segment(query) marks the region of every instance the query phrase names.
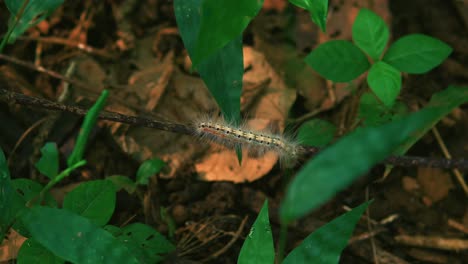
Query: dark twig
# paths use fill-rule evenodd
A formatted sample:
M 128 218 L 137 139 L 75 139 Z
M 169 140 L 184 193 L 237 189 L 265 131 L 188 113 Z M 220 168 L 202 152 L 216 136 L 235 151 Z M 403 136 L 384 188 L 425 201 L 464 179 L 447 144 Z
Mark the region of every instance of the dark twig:
M 118 113 L 107 111 L 102 111 L 99 116 L 100 119 L 124 123 L 131 125 L 140 126 L 183 134 L 192 135 L 194 130 L 189 126 L 185 125 L 159 121 L 157 120 L 147 118 L 125 115 Z M 4 89 L 0 89 L 0 100 L 9 103 L 13 103 L 28 106 L 44 108 L 48 110 L 70 112 L 82 116 L 86 115 L 88 109 L 75 106 L 70 106 L 44 99 L 36 97 L 27 96 L 23 94 L 10 91 Z
M 189 125 L 180 124 L 169 122 L 165 122 L 149 118 L 130 116 L 118 113 L 107 111 L 102 111 L 99 116 L 100 119 L 129 124 L 129 125 L 140 126 L 189 135 L 194 135 L 194 128 Z M 48 110 L 70 112 L 82 116 L 86 114 L 88 110 L 84 108 L 75 106 L 70 106 L 58 103 L 45 99 L 25 95 L 20 93 L 14 92 L 4 89 L 0 89 L 0 101 L 4 101 L 11 104 L 13 103 L 26 106 L 43 108 Z M 406 156 L 391 156 L 382 162 L 389 165 L 404 167 L 413 167 L 417 166 L 422 167 L 447 168 L 451 168 L 468 169 L 468 159 L 452 159 Z M 314 147 L 303 146 L 306 156 L 315 156 L 321 149 Z

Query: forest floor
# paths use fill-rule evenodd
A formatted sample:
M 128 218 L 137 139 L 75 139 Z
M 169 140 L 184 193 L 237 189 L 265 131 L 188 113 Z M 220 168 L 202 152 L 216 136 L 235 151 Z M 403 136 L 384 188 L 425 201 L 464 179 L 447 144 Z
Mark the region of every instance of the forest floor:
M 215 105 L 198 75 L 190 71 L 190 63 L 177 29 L 172 1 L 154 0 L 128 1 L 120 0 L 86 1 L 67 1 L 46 20 L 40 23 L 3 52 L 9 57 L 29 63 L 30 69 L 14 61 L 0 60 L 0 83 L 4 86 L 27 95 L 47 98 L 54 101 L 63 95 L 65 104 L 89 107 L 103 89 L 108 89 L 111 95 L 106 109 L 130 115 L 152 116 L 176 123 L 190 122 L 193 113 L 210 113 Z M 169 170 L 153 178 L 140 196 L 119 192 L 117 206 L 111 223 L 118 226 L 137 221 L 152 225 L 163 234 L 167 234 L 169 226 L 161 217 L 160 208 L 165 207 L 177 225 L 175 240 L 178 249 L 167 263 L 235 263 L 242 244 L 265 199 L 269 200 L 272 229 L 276 242 L 279 234 L 278 206 L 283 197 L 287 179 L 284 170 L 273 161 L 251 162 L 241 169 L 232 169 L 233 152 L 224 158 L 225 150 L 198 142 L 194 137 L 101 121 L 91 136 L 86 155 L 89 164 L 52 191 L 58 200 L 80 182 L 115 175 L 134 176 L 139 165 L 146 159 L 158 157 L 168 161 Z M 350 131 L 356 118 L 360 92 L 353 93 L 342 87 L 333 87 L 308 68 L 303 68 L 302 59 L 319 43 L 332 39 L 350 39 L 351 25 L 360 7 L 370 8 L 390 24 L 392 41 L 411 33 L 427 34 L 448 43 L 455 51 L 442 65 L 424 75 L 404 75 L 401 98 L 413 111 L 425 104 L 433 94 L 455 84 L 465 86 L 468 82 L 468 6 L 467 1 L 385 0 L 331 1 L 327 34 L 322 33 L 310 20 L 308 13 L 292 6 L 285 0 L 265 0 L 265 6 L 244 33 L 246 76 L 249 71 L 254 73 L 244 79 L 243 113 L 252 113 L 260 108 L 253 105 L 267 94 L 262 88 L 273 85 L 296 91 L 286 103 L 292 106 L 293 119 L 318 117 L 338 126 L 335 140 Z M 450 239 L 466 239 L 468 235 L 468 198 L 450 170 L 419 168 L 396 168 L 383 180 L 384 166 L 378 166 L 310 215 L 292 224 L 288 237 L 288 251 L 315 229 L 368 199 L 374 199 L 367 216 L 361 219 L 352 238 L 341 259 L 341 263 L 395 263 L 468 263 L 468 251 L 458 251 Z M 47 112 L 40 109 L 0 103 L 0 146 L 9 158 L 12 178 L 30 178 L 45 184 L 46 179 L 35 170 L 34 165 L 45 142 L 56 141 L 63 157 L 67 156 L 73 147 L 82 118 L 68 113 Z M 410 150 L 410 155 L 442 158 L 441 141 L 454 157 L 468 157 L 468 108 L 466 104 L 452 112 Z M 402 243 L 402 237 L 410 239 L 431 239 L 438 242 L 415 247 Z M 75 80 L 69 87 L 65 81 L 38 70 L 40 66 Z M 6 32 L 8 11 L 2 3 L 0 7 L 0 32 Z M 93 49 L 83 50 L 76 43 L 84 43 Z M 71 74 L 67 73 L 73 63 L 74 69 Z M 355 83 L 359 88 L 363 79 Z

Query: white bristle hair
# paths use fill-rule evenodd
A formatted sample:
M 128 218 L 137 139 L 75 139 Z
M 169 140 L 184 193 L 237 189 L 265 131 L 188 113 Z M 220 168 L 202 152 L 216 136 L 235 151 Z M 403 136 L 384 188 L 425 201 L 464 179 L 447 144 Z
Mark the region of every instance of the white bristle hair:
M 228 123 L 222 118 L 213 118 L 209 116 L 202 116 L 194 121 L 192 124 L 196 135 L 204 141 L 213 142 L 224 146 L 231 149 L 241 148 L 246 149 L 251 153 L 255 153 L 255 155 L 262 155 L 268 152 L 273 152 L 277 154 L 282 165 L 290 166 L 295 164 L 301 154 L 302 149 L 298 143 L 286 136 L 272 133 L 268 131 L 256 131 L 249 129 L 244 123 L 238 126 Z

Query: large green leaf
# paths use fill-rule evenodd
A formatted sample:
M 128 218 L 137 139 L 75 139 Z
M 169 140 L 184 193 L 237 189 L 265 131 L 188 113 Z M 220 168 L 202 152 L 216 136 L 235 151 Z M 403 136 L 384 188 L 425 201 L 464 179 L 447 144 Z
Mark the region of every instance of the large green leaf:
M 335 82 L 346 82 L 351 81 L 366 71 L 370 65 L 366 55 L 357 47 L 349 41 L 341 40 L 332 40 L 324 43 L 320 45 L 307 56 L 305 60 L 307 64 L 324 77 Z
M 394 155 L 402 155 L 433 127 L 436 123 L 442 119 L 445 115 L 449 114 L 452 110 L 460 105 L 468 102 L 468 86 L 459 87 L 457 86 L 449 86 L 448 88 L 440 92 L 433 95 L 431 99 L 426 108 L 431 109 L 436 113 L 428 120 L 417 130 L 402 144 L 395 150 Z
M 138 259 L 142 263 L 152 264 L 153 263 L 158 263 L 163 259 L 165 255 L 175 250 L 175 246 L 172 244 L 163 236 L 150 226 L 139 223 L 134 223 L 123 228 L 115 234 L 118 240 L 122 242 Z
M 437 39 L 421 34 L 411 34 L 401 38 L 391 45 L 389 49 L 384 56 L 383 61 L 403 72 L 418 74 L 427 72 L 442 63 L 442 61 L 446 59 L 452 51 L 452 48 L 445 43 Z
M 326 30 L 326 24 L 328 8 L 328 0 L 290 0 L 288 1 L 295 5 L 304 9 L 308 10 L 311 16 L 312 21 L 318 25 L 323 32 L 327 31 Z
M 47 17 L 59 6 L 63 3 L 63 0 L 28 0 L 28 2 L 25 0 L 5 0 L 5 4 L 10 12 L 9 27 L 8 32 L 0 45 L 0 53 L 7 42 L 11 43 L 15 41 L 18 36 L 19 36 L 29 28 L 35 25 L 43 20 Z
M 301 145 L 304 145 L 318 147 L 323 147 L 329 144 L 333 139 L 335 135 L 336 131 L 336 126 L 329 122 L 324 120 L 317 119 L 313 119 L 306 122 L 299 127 L 296 139 Z
M 326 224 L 315 231 L 302 241 L 302 243 L 296 248 L 284 259 L 283 264 L 315 263 L 328 264 L 334 264 L 339 262 L 340 256 L 342 251 L 346 246 L 354 230 L 355 226 L 368 206 L 370 202 L 366 202 Z
M 299 172 L 287 189 L 286 194 L 280 209 L 281 219 L 287 223 L 305 215 L 325 202 L 338 192 L 347 186 L 355 179 L 365 173 L 375 164 L 390 155 L 395 148 L 421 127 L 437 113 L 431 109 L 426 109 L 397 121 L 378 127 L 372 127 L 361 129 L 343 138 L 339 141 L 326 149 L 306 164 Z
M 11 181 L 7 163 L 2 149 L 0 147 L 0 237 L 2 241 L 5 235 L 13 223 L 18 213 L 26 207 L 20 196 L 15 190 L 13 186 Z
M 44 146 L 41 150 L 42 155 L 40 159 L 35 165 L 35 166 L 39 171 L 42 174 L 46 176 L 50 179 L 52 179 L 56 177 L 59 171 L 59 156 L 57 146 L 55 143 L 49 142 L 44 145 Z
M 22 204 L 25 205 L 30 201 L 35 199 L 39 199 L 40 192 L 42 191 L 43 187 L 41 184 L 32 180 L 24 178 L 20 178 L 12 180 L 12 185 L 14 189 L 21 199 Z M 43 198 L 43 204 L 52 207 L 57 207 L 57 202 L 53 196 L 48 192 L 46 192 Z M 20 220 L 14 223 L 13 228 L 16 232 L 20 233 L 23 236 L 28 237 L 30 236 L 26 229 L 22 224 Z
M 243 31 L 260 10 L 264 0 L 203 0 L 201 4 L 200 22 L 197 38 L 194 51 L 191 55 L 193 65 L 196 67 L 203 61 L 207 59 L 231 41 L 241 36 Z
M 115 186 L 111 181 L 105 180 L 96 180 L 82 183 L 66 195 L 63 202 L 63 208 L 67 209 L 77 214 L 87 218 L 95 225 L 102 226 L 106 224 L 111 218 L 115 208 L 116 199 Z
M 226 120 L 232 121 L 234 123 L 240 123 L 240 99 L 242 88 L 242 79 L 244 71 L 243 66 L 243 62 L 242 39 L 240 34 L 222 48 L 198 65 L 197 69 L 212 95 L 218 104 Z M 193 0 L 189 1 L 183 0 L 174 0 L 174 9 L 177 22 L 182 39 L 187 50 L 192 58 L 195 53 L 196 38 L 200 27 L 200 9 L 202 4 L 202 0 Z
M 24 204 L 33 199 L 38 197 L 39 194 L 44 187 L 40 184 L 32 180 L 24 178 L 20 178 L 12 180 L 12 186 L 21 197 Z M 45 205 L 52 207 L 57 207 L 57 202 L 53 196 L 49 193 L 46 193 L 43 201 Z
M 268 207 L 268 201 L 266 200 L 253 225 L 248 236 L 246 238 L 240 252 L 238 259 L 238 264 L 274 263 L 275 254 L 274 249 L 272 233 L 270 224 L 269 220 Z
M 18 253 L 17 260 L 17 264 L 59 264 L 64 263 L 64 260 L 56 256 L 50 251 L 33 239 L 29 238 L 23 243 Z
M 380 61 L 372 65 L 372 66 L 368 73 L 367 80 L 369 85 L 371 89 L 377 96 L 387 107 L 391 107 L 395 103 L 396 99 L 400 92 L 402 83 L 401 73 L 396 69 L 392 66 L 381 61 Z
M 352 34 L 353 40 L 356 45 L 370 56 L 375 61 L 379 59 L 385 48 L 387 44 L 389 37 L 389 30 L 383 19 L 373 12 L 367 9 L 361 9 L 358 14 L 356 18 L 352 27 Z
M 56 255 L 67 261 L 75 263 L 107 263 L 111 264 L 116 263 L 139 263 L 132 253 L 128 250 L 126 246 L 115 238 L 108 232 L 92 224 L 90 220 L 81 216 L 75 214 L 67 210 L 37 206 L 27 211 L 21 215 L 21 220 L 36 241 Z
M 242 49 L 242 39 L 239 33 L 238 37 L 233 39 L 221 49 L 217 51 L 206 60 L 200 63 L 197 69 L 206 85 L 221 109 L 225 119 L 236 123 L 240 123 L 240 98 L 242 90 L 242 77 L 244 73 L 244 69 Z M 195 53 L 195 47 L 198 33 L 200 26 L 200 9 L 202 4 L 202 0 L 194 0 L 190 1 L 182 0 L 174 0 L 174 10 L 181 37 L 190 56 L 193 57 Z

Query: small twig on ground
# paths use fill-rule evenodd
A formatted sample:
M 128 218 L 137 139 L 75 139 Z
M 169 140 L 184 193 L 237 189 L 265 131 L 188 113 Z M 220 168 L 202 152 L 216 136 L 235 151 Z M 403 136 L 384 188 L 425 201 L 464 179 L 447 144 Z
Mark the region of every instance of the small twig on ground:
M 466 234 L 468 234 L 468 227 L 467 227 L 463 224 L 453 219 L 448 219 L 448 226 L 449 226 L 462 232 Z
M 219 258 L 218 257 L 226 252 L 237 240 L 240 236 L 241 235 L 246 223 L 247 223 L 248 216 L 245 216 L 240 224 L 238 229 L 229 242 L 222 248 L 201 261 L 203 263 L 213 259 Z
M 432 129 L 432 131 L 445 157 L 445 158 L 450 159 L 452 158 L 450 153 L 443 140 L 435 125 Z M 463 176 L 459 170 L 455 168 L 452 171 L 456 177 L 456 178 L 458 182 L 461 186 L 465 193 L 466 194 L 468 194 L 468 186 L 464 180 Z
M 401 235 L 395 236 L 395 240 L 399 243 L 411 246 L 422 247 L 427 248 L 431 248 L 443 250 L 457 251 L 464 250 L 468 250 L 468 240 L 451 238 L 447 238 L 431 236 L 417 236 Z
M 17 38 L 20 40 L 30 40 L 45 43 L 57 44 L 76 48 L 83 51 L 103 57 L 110 59 L 114 59 L 118 56 L 111 54 L 104 50 L 95 48 L 79 42 L 73 41 L 67 39 L 56 37 L 37 37 L 25 36 L 21 36 Z

